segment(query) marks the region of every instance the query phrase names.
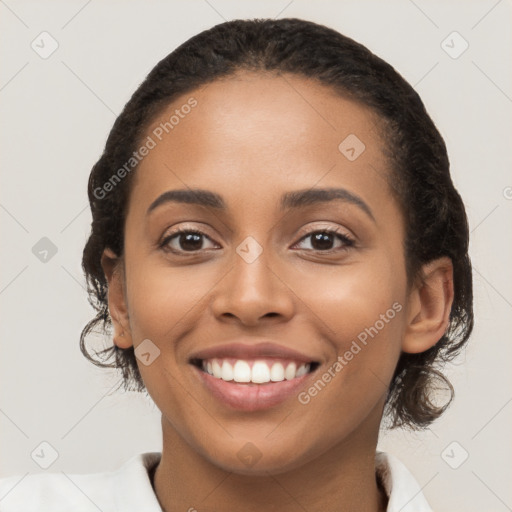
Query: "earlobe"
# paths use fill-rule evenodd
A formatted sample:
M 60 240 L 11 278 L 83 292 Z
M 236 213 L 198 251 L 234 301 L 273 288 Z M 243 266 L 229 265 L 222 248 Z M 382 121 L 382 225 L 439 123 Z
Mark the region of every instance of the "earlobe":
M 409 297 L 408 304 L 409 315 L 402 345 L 402 351 L 409 353 L 421 353 L 434 346 L 445 333 L 449 323 L 454 294 L 453 275 L 453 265 L 451 259 L 447 257 L 443 257 L 425 264 L 422 268 L 422 276 L 418 284 L 414 286 Z
M 122 262 L 118 256 L 109 248 L 105 248 L 101 258 L 101 263 L 108 285 L 108 306 L 114 329 L 113 341 L 116 346 L 123 349 L 131 347 L 133 344 L 129 327 L 129 320 L 126 302 L 124 292 L 124 281 L 122 269 Z

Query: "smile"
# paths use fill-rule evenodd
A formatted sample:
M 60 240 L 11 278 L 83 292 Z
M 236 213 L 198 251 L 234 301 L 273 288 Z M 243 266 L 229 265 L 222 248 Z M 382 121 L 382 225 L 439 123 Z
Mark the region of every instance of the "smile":
M 235 409 L 247 411 L 254 411 L 273 407 L 281 403 L 291 396 L 298 393 L 304 385 L 304 381 L 316 370 L 319 364 L 315 362 L 305 363 L 300 361 L 272 358 L 242 359 L 228 358 L 213 358 L 211 359 L 196 359 L 191 362 L 196 374 L 210 393 L 224 404 Z
M 228 382 L 265 384 L 271 382 L 279 382 L 300 377 L 308 373 L 315 367 L 315 363 L 302 363 L 298 361 L 268 359 L 246 360 L 229 358 L 201 360 L 200 366 L 203 371 L 214 377 Z

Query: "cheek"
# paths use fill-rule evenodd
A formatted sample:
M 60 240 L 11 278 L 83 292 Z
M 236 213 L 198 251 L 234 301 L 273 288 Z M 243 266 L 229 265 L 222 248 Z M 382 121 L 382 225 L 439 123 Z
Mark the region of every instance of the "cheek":
M 130 323 L 135 335 L 135 345 L 140 337 L 154 338 L 163 342 L 172 339 L 176 333 L 181 333 L 188 317 L 194 316 L 202 307 L 208 292 L 215 284 L 211 269 L 206 266 L 193 266 L 171 267 L 162 262 L 155 264 L 148 261 L 138 268 L 133 268 L 129 277 L 128 288 Z
M 392 324 L 401 324 L 402 316 L 396 314 L 398 309 L 402 309 L 405 298 L 405 282 L 402 270 L 390 262 L 391 258 L 374 259 L 344 266 L 333 266 L 302 275 L 296 282 L 293 289 L 317 320 L 318 324 L 323 324 L 329 339 L 340 339 L 341 349 L 348 338 L 354 338 L 378 322 L 377 328 L 382 329 L 381 315 L 387 327 Z M 394 303 L 399 303 L 401 307 L 392 308 Z
M 400 354 L 405 322 L 405 270 L 399 267 L 400 259 L 386 258 L 381 257 L 377 260 L 343 267 L 334 267 L 330 270 L 302 280 L 300 286 L 294 289 L 299 296 L 306 297 L 305 301 L 317 332 L 329 344 L 330 360 L 327 364 L 328 375 L 324 379 L 335 384 L 330 386 L 333 400 L 348 392 L 344 399 L 359 405 L 366 400 L 375 401 L 385 391 L 390 381 Z
M 178 423 L 191 414 L 191 406 L 190 397 L 181 383 L 180 377 L 185 358 L 181 351 L 181 340 L 194 331 L 203 332 L 198 324 L 204 313 L 208 293 L 215 285 L 219 278 L 212 274 L 212 268 L 197 266 L 172 267 L 161 259 L 155 263 L 149 257 L 146 261 L 136 259 L 131 267 L 127 266 L 127 291 L 129 308 L 130 324 L 135 349 L 145 339 L 151 340 L 159 349 L 159 355 L 147 366 L 137 359 L 137 364 L 143 380 L 150 395 L 161 410 L 172 411 L 169 415 Z M 199 414 L 200 410 L 193 413 Z
M 400 354 L 404 323 L 404 291 L 399 273 L 392 271 L 392 266 L 382 262 L 376 268 L 362 266 L 338 270 L 322 277 L 317 275 L 315 281 L 303 281 L 303 291 L 308 290 L 306 305 L 315 313 L 313 322 L 330 348 L 330 359 L 320 370 L 315 381 L 299 397 L 299 402 L 305 406 L 304 413 L 323 418 L 325 432 L 334 438 L 344 431 L 349 431 L 366 417 L 385 396 Z

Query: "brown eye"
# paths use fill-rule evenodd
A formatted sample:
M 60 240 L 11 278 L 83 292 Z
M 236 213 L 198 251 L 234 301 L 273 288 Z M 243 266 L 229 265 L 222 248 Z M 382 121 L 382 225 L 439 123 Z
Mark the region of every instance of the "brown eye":
M 164 249 L 174 252 L 192 252 L 199 251 L 204 249 L 203 244 L 205 239 L 212 240 L 200 231 L 192 230 L 179 230 L 164 238 L 160 246 Z
M 305 249 L 312 250 L 320 252 L 334 252 L 338 250 L 344 250 L 354 245 L 354 240 L 345 235 L 333 230 L 318 230 L 310 233 L 303 237 L 300 242 L 311 238 L 310 247 Z M 341 245 L 337 247 L 333 247 L 337 240 Z

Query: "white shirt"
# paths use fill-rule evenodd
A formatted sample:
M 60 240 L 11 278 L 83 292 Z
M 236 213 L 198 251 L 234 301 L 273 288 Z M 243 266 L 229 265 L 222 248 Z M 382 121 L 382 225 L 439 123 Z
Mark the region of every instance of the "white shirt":
M 149 452 L 134 456 L 115 471 L 85 474 L 41 473 L 13 476 L 0 479 L 0 512 L 91 512 L 163 512 L 152 487 L 148 471 L 161 460 L 161 452 Z M 381 479 L 389 500 L 386 512 L 432 512 L 417 482 L 401 461 L 393 455 L 382 452 L 376 452 L 376 470 Z

